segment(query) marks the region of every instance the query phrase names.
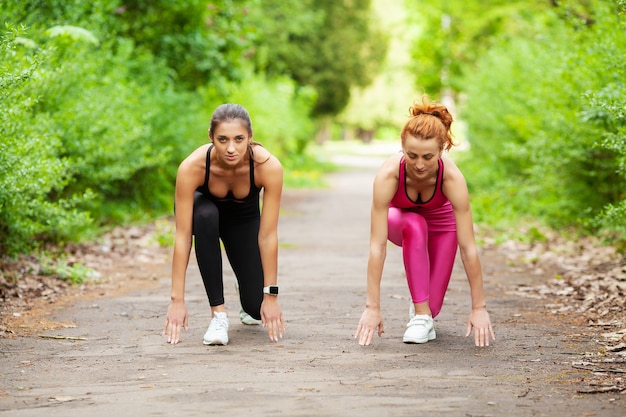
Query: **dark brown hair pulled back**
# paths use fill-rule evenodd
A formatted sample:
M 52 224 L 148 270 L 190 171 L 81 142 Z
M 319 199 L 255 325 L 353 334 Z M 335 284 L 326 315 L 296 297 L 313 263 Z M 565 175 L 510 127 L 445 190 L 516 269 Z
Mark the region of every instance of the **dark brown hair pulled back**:
M 223 104 L 217 107 L 211 118 L 209 130 L 209 137 L 213 140 L 213 135 L 217 127 L 222 123 L 228 121 L 239 120 L 246 128 L 250 136 L 252 136 L 252 125 L 250 117 L 247 111 L 242 105 L 228 103 L 227 104 Z
M 213 140 L 214 132 L 221 123 L 229 121 L 239 121 L 247 130 L 249 136 L 253 136 L 252 123 L 248 111 L 242 106 L 238 104 L 228 103 L 218 106 L 213 113 L 210 121 L 209 134 L 210 139 Z M 263 146 L 259 143 L 251 140 L 248 149 L 251 156 L 254 158 L 253 145 Z
M 421 102 L 415 102 L 409 109 L 409 119 L 404 126 L 401 132 L 402 145 L 408 136 L 423 139 L 438 138 L 441 150 L 448 150 L 455 145 L 452 139 L 451 127 L 453 120 L 452 116 L 444 105 L 436 103 L 430 101 L 428 95 L 424 94 L 421 99 Z

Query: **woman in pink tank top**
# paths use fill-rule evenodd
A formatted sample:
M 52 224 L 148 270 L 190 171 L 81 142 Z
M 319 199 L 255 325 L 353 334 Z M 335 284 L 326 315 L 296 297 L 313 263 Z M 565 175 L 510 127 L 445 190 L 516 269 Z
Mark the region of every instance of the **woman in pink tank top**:
M 441 155 L 453 146 L 451 131 L 452 117 L 445 106 L 430 102 L 425 94 L 420 102 L 410 107 L 410 118 L 401 131 L 402 151 L 386 160 L 375 177 L 371 215 L 370 251 L 367 270 L 367 287 L 366 308 L 361 317 L 355 336 L 361 345 L 369 345 L 375 333 L 382 337 L 384 328 L 380 305 L 380 285 L 388 240 L 401 247 L 409 291 L 412 299 L 410 319 L 403 337 L 404 343 L 423 343 L 436 338 L 433 318 L 439 314 L 449 282 L 458 247 L 471 290 L 471 310 L 467 325 L 466 337 L 474 330 L 475 346 L 489 346 L 490 338 L 495 339 L 485 301 L 482 271 L 474 236 L 468 189 L 463 175 L 454 163 Z

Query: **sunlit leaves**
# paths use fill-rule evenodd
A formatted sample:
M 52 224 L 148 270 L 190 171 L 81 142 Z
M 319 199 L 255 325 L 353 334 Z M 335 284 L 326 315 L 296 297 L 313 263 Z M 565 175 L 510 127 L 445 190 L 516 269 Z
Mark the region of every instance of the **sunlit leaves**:
M 594 1 L 585 6 L 568 4 L 562 8 L 546 9 L 540 19 L 533 21 L 533 37 L 511 36 L 503 37 L 478 59 L 459 83 L 468 100 L 462 116 L 469 122 L 472 157 L 467 164 L 475 164 L 479 172 L 469 174 L 475 193 L 498 194 L 514 213 L 531 215 L 555 227 L 601 225 L 606 231 L 623 231 L 626 220 L 623 216 L 624 193 L 626 178 L 624 174 L 626 83 L 626 27 L 623 14 L 618 13 L 612 2 Z M 515 194 L 506 194 L 504 190 L 511 183 L 515 184 Z M 477 217 L 481 216 L 479 207 Z

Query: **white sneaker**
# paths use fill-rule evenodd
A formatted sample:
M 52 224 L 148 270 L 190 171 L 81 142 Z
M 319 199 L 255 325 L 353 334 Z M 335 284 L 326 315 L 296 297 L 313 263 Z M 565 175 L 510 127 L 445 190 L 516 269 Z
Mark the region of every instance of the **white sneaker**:
M 243 310 L 243 308 L 240 308 L 240 310 L 239 314 L 241 323 L 247 325 L 258 325 L 262 324 L 262 321 L 260 320 L 255 319 Z M 238 295 L 239 295 L 239 286 L 238 282 L 235 282 L 235 288 Z
M 229 340 L 228 335 L 229 324 L 228 317 L 226 312 L 216 312 L 213 317 L 207 330 L 203 338 L 203 344 L 208 345 L 227 345 Z
M 255 319 L 247 313 L 242 309 L 241 308 L 239 314 L 241 323 L 242 323 L 246 325 L 258 325 L 262 324 L 262 321 L 260 320 Z
M 415 315 L 415 307 L 412 301 L 411 301 L 410 305 L 409 314 L 409 320 L 413 319 L 413 318 Z
M 427 315 L 415 315 L 409 322 L 407 325 L 407 329 L 404 334 L 403 339 L 403 343 L 425 343 L 436 338 L 436 333 L 434 327 L 434 322 L 431 316 Z

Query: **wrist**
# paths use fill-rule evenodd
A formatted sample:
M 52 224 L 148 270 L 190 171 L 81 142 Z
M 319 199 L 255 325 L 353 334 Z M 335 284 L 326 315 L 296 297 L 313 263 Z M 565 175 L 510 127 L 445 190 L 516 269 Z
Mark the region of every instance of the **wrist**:
M 273 297 L 278 296 L 279 292 L 279 287 L 276 285 L 269 285 L 263 287 L 263 292 L 264 296 L 266 295 L 275 296 Z

